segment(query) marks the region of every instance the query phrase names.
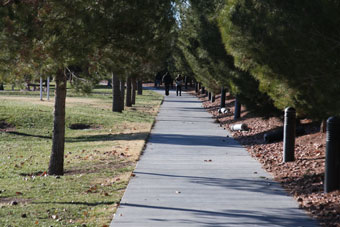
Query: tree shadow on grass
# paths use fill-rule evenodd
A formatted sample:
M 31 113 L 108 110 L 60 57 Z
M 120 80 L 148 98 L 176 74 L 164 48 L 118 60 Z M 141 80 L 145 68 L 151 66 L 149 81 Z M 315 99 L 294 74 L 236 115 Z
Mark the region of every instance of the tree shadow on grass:
M 123 134 L 125 133 L 117 134 L 103 134 L 93 135 L 74 137 L 67 137 L 65 138 L 65 142 L 72 142 L 70 143 L 77 142 L 87 142 L 104 141 L 125 140 L 145 140 L 149 134 L 150 133 L 144 132 L 146 133 L 131 133 Z M 50 136 L 36 135 L 18 132 L 12 131 L 5 132 L 14 135 L 22 136 L 27 137 L 31 137 L 45 139 L 52 139 L 52 137 Z
M 50 136 L 36 135 L 24 133 L 13 131 L 7 131 L 6 133 L 14 135 L 22 136 L 27 137 L 31 137 L 45 139 L 52 139 L 52 137 Z
M 98 202 L 92 202 L 94 203 L 86 202 L 79 202 L 73 201 L 69 202 L 65 201 L 66 202 L 32 202 L 32 204 L 53 204 L 70 205 L 78 205 L 93 206 L 108 205 L 112 205 L 117 204 L 117 201 Z
M 74 143 L 77 142 L 89 142 L 106 141 L 125 140 L 144 140 L 148 137 L 149 133 L 147 132 L 143 132 L 141 133 L 130 133 L 110 134 L 103 134 L 93 135 L 89 135 L 74 137 L 68 137 L 66 138 L 66 142 Z

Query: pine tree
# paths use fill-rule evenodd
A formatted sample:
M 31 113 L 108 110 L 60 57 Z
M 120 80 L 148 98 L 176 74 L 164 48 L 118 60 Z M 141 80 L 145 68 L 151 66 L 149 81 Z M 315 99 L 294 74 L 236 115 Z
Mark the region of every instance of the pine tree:
M 233 95 L 238 95 L 242 103 L 246 106 L 248 110 L 259 113 L 278 113 L 271 100 L 266 94 L 259 91 L 258 82 L 245 71 L 234 66 L 234 58 L 226 51 L 222 42 L 221 34 L 218 26 L 217 19 L 218 12 L 224 4 L 224 0 L 205 1 L 201 0 L 193 0 L 186 3 L 180 8 L 182 17 L 181 26 L 179 29 L 178 47 L 182 51 L 185 61 L 181 58 L 181 54 L 177 54 L 177 61 L 180 61 L 182 65 L 188 64 L 193 72 L 197 81 L 201 82 L 210 92 L 216 93 L 220 93 L 222 86 L 226 86 L 231 91 Z
M 234 0 L 228 1 L 220 16 L 220 26 L 227 51 L 234 56 L 236 66 L 251 73 L 260 84 L 260 90 L 270 95 L 276 107 L 283 110 L 288 105 L 296 108 L 298 115 L 320 120 L 324 119 L 331 115 L 339 115 L 340 109 L 339 87 L 340 79 L 338 75 L 340 59 L 338 53 L 340 49 L 338 38 L 340 33 L 339 27 L 340 17 L 340 2 L 331 0 L 305 0 L 299 1 L 289 0 L 285 1 L 275 0 Z

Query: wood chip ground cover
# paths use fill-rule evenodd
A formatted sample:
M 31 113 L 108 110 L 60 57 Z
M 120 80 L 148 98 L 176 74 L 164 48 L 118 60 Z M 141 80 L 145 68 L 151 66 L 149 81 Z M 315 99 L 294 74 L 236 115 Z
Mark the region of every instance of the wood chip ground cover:
M 95 94 L 83 97 L 70 92 L 74 97 L 68 98 L 66 108 L 66 125 L 83 124 L 101 127 L 91 127 L 85 130 L 72 130 L 66 126 L 65 163 L 65 175 L 58 177 L 46 175 L 50 155 L 53 120 L 53 98 L 49 101 L 39 101 L 39 96 L 33 92 L 28 95 L 17 91 L 0 93 L 0 114 L 2 122 L 6 122 L 6 130 L 0 130 L 0 226 L 102 226 L 109 225 L 115 210 L 122 196 L 149 133 L 162 99 L 160 95 L 145 90 L 143 96 L 137 96 L 137 103 L 133 108 L 128 108 L 122 113 L 113 113 L 110 108 L 112 104 L 112 94 L 110 89 L 97 89 Z M 11 130 L 7 130 L 10 125 Z
M 282 156 L 283 142 L 264 143 L 263 135 L 267 132 L 283 126 L 282 120 L 277 118 L 264 119 L 258 116 L 253 115 L 248 112 L 242 107 L 241 119 L 233 120 L 234 106 L 234 98 L 228 97 L 226 104 L 228 109 L 229 107 L 232 113 L 226 114 L 219 114 L 218 111 L 220 100 L 218 96 L 215 102 L 211 103 L 205 95 L 197 95 L 202 101 L 205 108 L 217 119 L 219 124 L 227 130 L 229 130 L 231 125 L 238 123 L 246 123 L 251 130 L 245 131 L 237 131 L 231 132 L 233 137 L 237 140 L 247 149 L 251 156 L 258 160 L 262 164 L 263 168 L 273 175 L 275 180 L 279 182 L 297 201 L 301 209 L 305 209 L 309 215 L 317 219 L 322 226 L 340 226 L 340 191 L 325 194 L 323 190 L 325 155 L 325 149 L 326 135 L 319 132 L 319 124 L 307 119 L 301 121 L 302 125 L 305 129 L 305 134 L 296 138 L 295 155 L 296 161 L 289 163 L 282 163 Z

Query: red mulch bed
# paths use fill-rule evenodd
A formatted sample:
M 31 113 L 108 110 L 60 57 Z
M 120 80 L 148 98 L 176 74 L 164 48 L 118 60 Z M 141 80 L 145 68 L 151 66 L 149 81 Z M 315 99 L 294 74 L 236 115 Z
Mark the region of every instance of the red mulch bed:
M 320 133 L 319 125 L 307 119 L 302 120 L 301 122 L 305 129 L 305 134 L 296 138 L 295 147 L 295 157 L 296 161 L 287 163 L 282 162 L 283 158 L 282 156 L 283 142 L 265 143 L 263 137 L 265 133 L 279 127 L 283 127 L 283 120 L 275 118 L 264 119 L 247 112 L 242 105 L 241 118 L 235 121 L 233 118 L 234 108 L 234 99 L 229 96 L 226 102 L 226 108 L 230 109 L 231 113 L 223 114 L 219 114 L 218 110 L 220 102 L 218 95 L 215 102 L 211 103 L 205 95 L 198 95 L 202 102 L 204 107 L 220 122 L 221 126 L 229 130 L 231 125 L 237 123 L 245 123 L 249 129 L 248 131 L 237 131 L 231 132 L 232 136 L 244 146 L 252 156 L 260 162 L 265 170 L 273 175 L 275 180 L 281 183 L 282 186 L 296 199 L 299 204 L 300 208 L 305 209 L 310 215 L 318 220 L 322 226 L 340 226 L 340 191 L 331 192 L 327 194 L 323 192 L 326 133 Z M 196 93 L 190 92 L 194 95 Z

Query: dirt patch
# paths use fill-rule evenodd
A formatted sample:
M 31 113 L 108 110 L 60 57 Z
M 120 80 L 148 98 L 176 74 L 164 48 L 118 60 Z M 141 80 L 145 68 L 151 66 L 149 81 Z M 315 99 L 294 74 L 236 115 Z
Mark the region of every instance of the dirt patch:
M 87 124 L 77 123 L 76 124 L 72 124 L 68 127 L 71 129 L 76 130 L 82 130 L 91 128 L 91 125 Z
M 296 138 L 295 155 L 296 162 L 282 163 L 283 157 L 283 141 L 267 143 L 264 140 L 264 134 L 277 129 L 283 126 L 283 119 L 275 118 L 264 119 L 249 113 L 242 107 L 241 117 L 236 120 L 233 119 L 234 107 L 234 100 L 230 96 L 226 103 L 226 107 L 230 109 L 230 113 L 224 114 L 219 114 L 218 110 L 220 102 L 219 96 L 214 103 L 209 102 L 205 95 L 199 95 L 204 107 L 220 122 L 218 123 L 228 131 L 231 125 L 238 123 L 244 123 L 249 127 L 249 131 L 237 131 L 231 132 L 232 136 L 244 146 L 252 156 L 262 164 L 263 168 L 273 175 L 276 181 L 280 182 L 283 187 L 296 199 L 300 207 L 306 210 L 312 216 L 318 220 L 322 226 L 340 226 L 340 191 L 325 194 L 323 190 L 325 159 L 325 152 L 326 134 L 320 132 L 319 124 L 307 119 L 302 120 L 300 126 L 305 130 L 304 134 Z
M 70 169 L 66 169 L 64 173 L 64 175 L 76 175 L 83 174 L 98 173 L 104 170 L 104 169 L 108 170 L 109 169 L 113 171 L 119 169 L 127 167 L 133 165 L 134 163 L 128 161 L 126 162 L 122 162 L 104 161 L 106 162 L 98 163 L 94 163 L 90 164 L 88 163 L 85 168 L 80 168 L 74 167 Z
M 0 131 L 12 131 L 16 128 L 14 126 L 8 123 L 4 120 L 0 120 Z

